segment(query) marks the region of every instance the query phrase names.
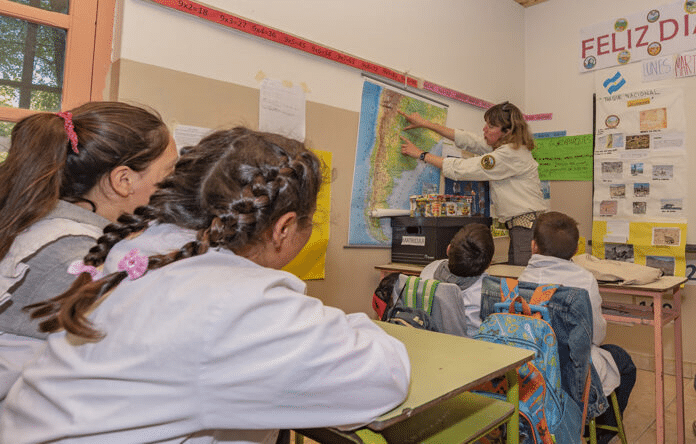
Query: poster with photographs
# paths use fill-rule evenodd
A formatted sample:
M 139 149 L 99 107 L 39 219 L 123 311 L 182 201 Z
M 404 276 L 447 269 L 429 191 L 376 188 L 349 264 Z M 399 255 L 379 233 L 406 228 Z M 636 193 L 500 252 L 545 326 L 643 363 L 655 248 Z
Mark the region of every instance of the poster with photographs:
M 683 274 L 686 224 L 687 162 L 686 123 L 683 92 L 680 88 L 653 87 L 640 90 L 597 94 L 596 103 L 596 126 L 594 156 L 593 237 L 593 255 L 600 258 L 639 263 L 662 269 L 667 274 Z
M 679 88 L 651 88 L 639 91 L 617 93 L 597 98 L 595 146 L 595 178 L 594 213 L 595 217 L 646 221 L 644 220 L 686 218 L 685 197 L 687 182 L 686 145 L 685 141 L 686 125 L 683 94 Z

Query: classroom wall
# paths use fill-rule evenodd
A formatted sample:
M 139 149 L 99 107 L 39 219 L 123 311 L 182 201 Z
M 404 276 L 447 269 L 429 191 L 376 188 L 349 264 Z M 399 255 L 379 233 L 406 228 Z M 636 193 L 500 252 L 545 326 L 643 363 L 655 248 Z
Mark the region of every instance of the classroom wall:
M 331 185 L 330 237 L 326 265 L 326 279 L 308 282 L 308 293 L 348 312 L 361 311 L 372 315 L 371 296 L 379 281 L 379 274 L 373 267 L 390 262 L 390 249 L 347 248 L 349 210 L 363 77 L 356 70 L 186 15 L 145 0 L 124 0 L 120 3 L 110 95 L 114 98 L 146 103 L 158 109 L 170 125 L 183 124 L 216 128 L 241 123 L 255 127 L 258 123 L 258 89 L 264 77 L 300 84 L 306 90 L 307 110 L 307 141 L 309 146 L 333 152 L 334 179 Z M 323 0 L 289 0 L 243 1 L 206 0 L 207 4 L 298 36 L 431 81 L 488 101 L 499 102 L 507 99 L 520 104 L 524 102 L 524 29 L 523 8 L 511 0 L 466 0 L 393 2 L 386 0 L 327 1 Z M 449 124 L 480 133 L 483 126 L 483 110 L 444 98 L 437 98 L 449 105 Z
M 585 27 L 673 2 L 669 0 L 658 2 L 647 0 L 551 0 L 525 9 L 525 107 L 552 112 L 554 116 L 553 120 L 533 123 L 534 131 L 566 130 L 569 135 L 592 134 L 592 96 L 595 86 L 595 75 L 606 77 L 607 70 L 590 73 L 580 73 L 577 64 L 580 30 Z M 580 222 L 581 233 L 590 239 L 592 222 L 592 184 L 588 182 L 551 182 L 552 209 L 569 213 Z M 651 326 L 637 326 L 631 327 L 609 324 L 607 342 L 620 344 L 630 351 L 640 368 L 652 368 L 653 344 Z M 696 317 L 696 291 L 694 286 L 686 285 L 683 299 L 683 338 L 692 338 L 696 332 L 696 326 L 693 321 Z M 693 110 L 691 105 L 696 99 L 696 77 L 669 81 L 667 85 L 678 86 L 684 90 L 687 121 Z M 687 340 L 683 345 L 684 359 L 689 362 L 685 367 L 685 375 L 689 376 L 694 374 L 693 364 L 696 360 L 696 343 Z M 673 362 L 673 328 L 670 324 L 664 329 L 665 357 L 669 364 Z M 689 149 L 693 152 L 696 142 L 696 128 L 691 127 L 687 134 Z M 690 189 L 691 195 L 688 203 L 692 214 L 696 214 L 696 192 Z M 696 219 L 690 214 L 690 231 L 696 230 Z M 696 156 L 691 154 L 689 164 L 696 162 Z M 688 243 L 696 243 L 690 234 Z M 687 260 L 693 260 L 693 255 L 687 255 Z
M 579 74 L 575 58 L 580 28 L 618 15 L 633 13 L 652 6 L 649 0 L 551 0 L 526 9 L 511 0 L 414 0 L 396 3 L 388 0 L 291 0 L 239 1 L 206 0 L 209 5 L 243 17 L 492 102 L 511 100 L 529 114 L 553 112 L 553 120 L 530 123 L 534 132 L 564 130 L 570 135 L 591 133 L 593 74 Z M 241 123 L 254 127 L 258 122 L 258 90 L 261 80 L 267 77 L 301 85 L 307 93 L 307 144 L 333 153 L 334 177 L 332 185 L 331 232 L 324 280 L 308 282 L 308 293 L 348 312 L 362 311 L 372 315 L 370 297 L 379 280 L 373 266 L 389 262 L 389 249 L 346 248 L 350 197 L 363 77 L 356 70 L 183 14 L 145 0 L 122 0 L 119 4 L 110 96 L 117 99 L 147 103 L 159 110 L 170 125 L 183 124 L 216 128 Z M 582 236 L 591 238 L 592 190 L 591 182 L 551 182 L 552 209 L 565 212 L 578 219 Z M 608 340 L 625 345 L 646 369 L 651 366 L 652 342 L 651 328 L 610 326 Z M 483 123 L 481 109 L 437 96 L 449 106 L 448 125 L 480 133 Z M 687 287 L 684 311 L 684 338 L 695 333 L 689 321 L 696 313 L 691 287 Z M 688 343 L 684 345 L 685 360 L 696 363 L 696 345 Z M 666 358 L 672 355 L 671 327 L 665 328 Z M 694 374 L 690 363 L 684 373 Z

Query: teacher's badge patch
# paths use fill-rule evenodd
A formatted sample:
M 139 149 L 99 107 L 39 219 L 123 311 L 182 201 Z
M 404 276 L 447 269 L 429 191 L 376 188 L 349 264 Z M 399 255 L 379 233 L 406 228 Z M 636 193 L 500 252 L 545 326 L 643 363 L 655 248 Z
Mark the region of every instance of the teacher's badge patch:
M 492 155 L 488 154 L 482 157 L 481 161 L 481 165 L 485 170 L 489 170 L 492 169 L 495 165 L 495 159 Z

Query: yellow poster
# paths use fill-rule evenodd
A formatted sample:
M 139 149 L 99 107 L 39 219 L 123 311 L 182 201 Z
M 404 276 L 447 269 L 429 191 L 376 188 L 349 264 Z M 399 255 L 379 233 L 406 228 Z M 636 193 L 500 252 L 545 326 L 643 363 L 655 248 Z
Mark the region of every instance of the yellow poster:
M 305 246 L 295 258 L 283 269 L 294 274 L 304 280 L 323 279 L 325 276 L 325 265 L 326 253 L 329 237 L 330 203 L 331 196 L 330 189 L 331 184 L 330 180 L 332 153 L 318 150 L 312 150 L 321 159 L 325 165 L 326 176 L 325 181 L 320 190 L 317 202 L 317 209 L 314 215 L 313 222 L 313 230 L 309 240 Z
M 685 258 L 685 249 L 687 230 L 686 222 L 681 223 L 673 222 L 623 222 L 601 221 L 595 220 L 593 224 L 592 243 L 592 255 L 601 259 L 617 260 L 639 264 L 661 269 L 665 275 L 685 276 L 686 263 Z M 625 223 L 626 230 L 621 229 L 621 223 Z

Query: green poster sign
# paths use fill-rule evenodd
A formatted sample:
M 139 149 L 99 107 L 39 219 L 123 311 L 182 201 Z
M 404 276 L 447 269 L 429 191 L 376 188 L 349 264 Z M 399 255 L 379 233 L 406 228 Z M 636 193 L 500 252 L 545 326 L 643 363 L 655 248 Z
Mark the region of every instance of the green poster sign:
M 533 156 L 539 165 L 539 180 L 593 181 L 593 138 L 591 134 L 583 135 L 535 139 L 535 148 L 532 152 Z

